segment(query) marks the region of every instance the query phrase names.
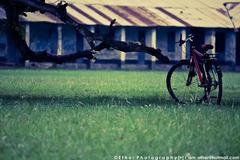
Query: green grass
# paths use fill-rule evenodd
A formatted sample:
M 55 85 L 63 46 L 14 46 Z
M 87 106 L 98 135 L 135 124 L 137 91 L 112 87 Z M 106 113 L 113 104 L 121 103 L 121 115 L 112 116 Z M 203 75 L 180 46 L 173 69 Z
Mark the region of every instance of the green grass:
M 140 155 L 144 156 L 183 155 L 240 155 L 240 145 L 240 77 L 240 73 L 225 73 L 223 78 L 224 88 L 223 104 L 220 108 L 212 105 L 200 105 L 192 104 L 181 106 L 174 103 L 168 94 L 165 83 L 166 72 L 138 72 L 116 71 L 80 71 L 58 70 L 0 70 L 0 159 L 85 159 L 114 159 L 115 155 L 135 156 Z

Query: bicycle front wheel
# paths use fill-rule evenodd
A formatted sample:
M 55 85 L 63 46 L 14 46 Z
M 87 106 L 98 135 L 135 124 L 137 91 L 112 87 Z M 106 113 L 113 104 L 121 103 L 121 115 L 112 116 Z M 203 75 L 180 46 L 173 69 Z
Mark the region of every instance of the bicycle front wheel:
M 167 85 L 167 88 L 171 96 L 176 102 L 181 103 L 190 103 L 199 101 L 203 96 L 204 94 L 204 89 L 200 87 L 199 88 L 200 83 L 197 75 L 195 71 L 193 70 L 191 74 L 190 81 L 191 82 L 187 84 L 187 80 L 189 79 L 190 65 L 190 61 L 188 60 L 184 60 L 175 65 L 169 70 L 166 81 Z

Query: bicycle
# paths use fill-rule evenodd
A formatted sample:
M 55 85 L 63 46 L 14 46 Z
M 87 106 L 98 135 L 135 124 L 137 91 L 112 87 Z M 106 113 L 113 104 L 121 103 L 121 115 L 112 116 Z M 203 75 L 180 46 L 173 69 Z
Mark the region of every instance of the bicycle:
M 213 45 L 209 44 L 202 45 L 202 51 L 197 50 L 194 44 L 194 36 L 190 34 L 186 40 L 182 40 L 182 36 L 180 36 L 179 45 L 180 46 L 190 41 L 190 59 L 179 60 L 180 62 L 171 67 L 167 75 L 166 81 L 168 90 L 171 96 L 176 102 L 182 104 L 195 102 L 204 103 L 202 102 L 220 105 L 222 97 L 222 73 L 219 61 L 217 59 L 216 54 L 211 54 L 207 53 L 208 50 L 213 49 Z

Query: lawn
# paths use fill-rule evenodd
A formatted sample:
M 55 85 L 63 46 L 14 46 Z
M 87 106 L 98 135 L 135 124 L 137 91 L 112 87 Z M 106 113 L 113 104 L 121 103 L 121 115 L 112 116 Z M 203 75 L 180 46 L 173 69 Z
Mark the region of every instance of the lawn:
M 167 72 L 147 71 L 122 71 L 50 70 L 0 70 L 0 160 L 25 159 L 55 159 L 59 160 L 72 159 L 96 160 L 121 159 L 115 156 L 138 156 L 201 156 L 217 155 L 224 156 L 240 156 L 240 73 L 225 73 L 223 78 L 224 88 L 223 102 L 222 106 L 190 104 L 182 106 L 173 102 L 168 94 L 165 82 Z

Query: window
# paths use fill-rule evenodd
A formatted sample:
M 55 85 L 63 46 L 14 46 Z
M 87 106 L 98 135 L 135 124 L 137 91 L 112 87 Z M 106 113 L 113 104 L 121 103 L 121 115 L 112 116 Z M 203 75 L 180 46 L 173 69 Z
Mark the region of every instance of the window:
M 216 51 L 217 53 L 221 53 L 225 52 L 225 33 L 223 32 L 216 32 L 216 45 L 215 43 Z
M 169 31 L 167 35 L 167 44 L 168 52 L 175 52 L 175 41 L 176 43 L 175 36 L 175 31 Z

